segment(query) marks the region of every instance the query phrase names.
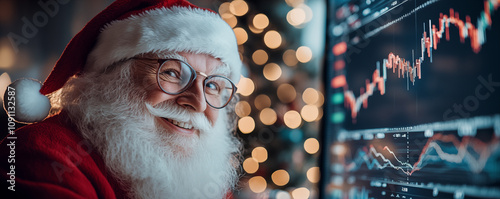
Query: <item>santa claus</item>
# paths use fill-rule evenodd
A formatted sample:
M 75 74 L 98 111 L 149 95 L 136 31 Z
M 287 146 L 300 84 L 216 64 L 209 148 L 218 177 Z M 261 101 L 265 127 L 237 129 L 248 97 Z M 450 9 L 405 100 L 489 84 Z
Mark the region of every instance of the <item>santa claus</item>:
M 33 123 L 13 132 L 1 142 L 0 157 L 8 157 L 14 153 L 14 162 L 2 161 L 0 171 L 5 185 L 0 193 L 31 198 L 225 198 L 238 180 L 240 142 L 233 135 L 234 126 L 235 82 L 239 80 L 241 64 L 233 31 L 215 12 L 197 7 L 183 0 L 117 0 L 91 20 L 69 43 L 49 76 L 41 86 L 34 80 L 19 80 L 10 85 L 10 89 L 15 91 L 15 111 L 8 111 L 11 118 L 20 121 Z M 49 111 L 49 98 L 53 115 L 45 119 Z

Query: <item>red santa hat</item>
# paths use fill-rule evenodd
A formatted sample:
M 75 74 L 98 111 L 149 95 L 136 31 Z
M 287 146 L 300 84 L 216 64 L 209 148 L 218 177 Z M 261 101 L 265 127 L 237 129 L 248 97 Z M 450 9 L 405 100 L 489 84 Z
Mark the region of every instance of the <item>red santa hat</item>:
M 69 43 L 54 67 L 52 71 L 41 87 L 34 80 L 22 79 L 11 84 L 18 92 L 16 100 L 16 116 L 11 115 L 16 121 L 30 123 L 43 120 L 48 114 L 50 107 L 46 95 L 62 88 L 69 78 L 88 72 L 101 72 L 114 63 L 143 53 L 164 51 L 177 52 L 188 52 L 208 54 L 219 59 L 230 67 L 230 77 L 234 82 L 238 82 L 241 71 L 241 62 L 234 33 L 229 25 L 214 11 L 198 7 L 184 0 L 117 0 L 91 20 Z

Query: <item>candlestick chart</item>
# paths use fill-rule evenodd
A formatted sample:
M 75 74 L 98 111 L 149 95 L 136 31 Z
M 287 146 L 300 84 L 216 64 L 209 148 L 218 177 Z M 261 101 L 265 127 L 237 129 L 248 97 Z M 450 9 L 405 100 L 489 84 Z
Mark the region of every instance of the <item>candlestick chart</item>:
M 486 30 L 492 26 L 492 20 L 491 15 L 497 10 L 500 5 L 500 0 L 488 0 L 484 2 L 484 10 L 478 15 L 480 16 L 475 24 L 471 22 L 471 17 L 466 15 L 464 20 L 461 19 L 459 13 L 452 8 L 449 9 L 449 14 L 439 13 L 439 17 L 433 25 L 431 18 L 427 23 L 423 22 L 423 32 L 420 41 L 420 53 L 417 53 L 417 59 L 413 58 L 416 55 L 412 51 L 412 58 L 406 58 L 392 52 L 388 53 L 387 57 L 382 59 L 382 63 L 381 67 L 379 62 L 376 63 L 376 68 L 373 73 L 371 79 L 365 79 L 366 86 L 360 88 L 360 92 L 359 96 L 355 96 L 354 92 L 350 90 L 348 84 L 338 85 L 344 88 L 345 103 L 346 107 L 350 109 L 352 118 L 355 119 L 361 108 L 368 108 L 368 99 L 377 89 L 381 95 L 385 95 L 385 83 L 387 79 L 387 70 L 391 70 L 393 74 L 397 74 L 397 78 L 407 78 L 410 83 L 414 85 L 416 80 L 422 78 L 421 68 L 426 58 L 432 63 L 433 50 L 436 51 L 441 40 L 445 39 L 450 42 L 450 26 L 454 26 L 458 30 L 456 32 L 461 43 L 465 43 L 467 37 L 470 41 L 471 50 L 475 53 L 479 53 L 483 44 L 486 42 Z M 331 85 L 335 85 L 334 81 L 339 80 L 334 78 Z
M 499 61 L 500 43 L 500 0 L 347 0 L 330 0 L 328 6 L 327 57 L 325 65 L 325 102 L 322 146 L 320 198 L 403 198 L 407 199 L 428 198 L 500 198 L 500 125 L 500 65 Z

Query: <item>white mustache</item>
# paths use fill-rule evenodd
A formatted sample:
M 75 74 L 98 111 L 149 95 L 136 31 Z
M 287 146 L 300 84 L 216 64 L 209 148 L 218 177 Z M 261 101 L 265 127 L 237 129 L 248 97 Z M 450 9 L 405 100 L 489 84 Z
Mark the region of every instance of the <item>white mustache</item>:
M 190 112 L 186 109 L 174 104 L 170 100 L 153 106 L 148 103 L 145 103 L 148 110 L 152 115 L 159 117 L 166 118 L 186 123 L 191 123 L 195 129 L 205 132 L 209 132 L 212 126 L 207 117 L 202 113 L 198 113 Z

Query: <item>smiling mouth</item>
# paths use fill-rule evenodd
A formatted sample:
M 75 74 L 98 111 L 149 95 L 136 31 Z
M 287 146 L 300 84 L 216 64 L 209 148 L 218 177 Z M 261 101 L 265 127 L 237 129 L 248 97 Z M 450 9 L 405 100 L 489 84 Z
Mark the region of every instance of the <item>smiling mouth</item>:
M 163 118 L 163 119 L 176 126 L 181 128 L 189 130 L 193 129 L 193 125 L 189 123 L 183 122 L 181 122 L 174 120 L 166 118 Z

